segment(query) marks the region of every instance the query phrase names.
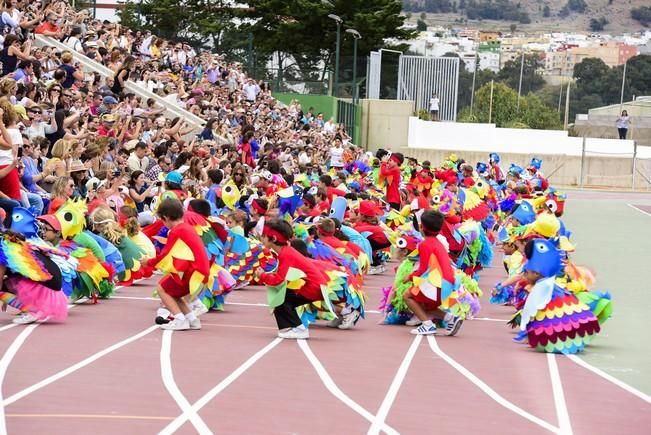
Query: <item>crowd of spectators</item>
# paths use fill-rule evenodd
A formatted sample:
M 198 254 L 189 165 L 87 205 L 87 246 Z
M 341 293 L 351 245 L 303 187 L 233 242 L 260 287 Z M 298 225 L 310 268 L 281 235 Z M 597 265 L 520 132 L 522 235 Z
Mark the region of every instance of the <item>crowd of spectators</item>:
M 9 219 L 13 208 L 20 205 L 32 207 L 36 214 L 52 212 L 68 198 L 86 198 L 91 206 L 104 201 L 116 209 L 126 204 L 136 208 L 146 224 L 150 201 L 167 185 L 162 183 L 170 173 L 183 190 L 196 197 L 203 196 L 219 201 L 209 190 L 231 180 L 246 193 L 264 192 L 270 179 L 281 179 L 290 186 L 298 174 L 305 174 L 315 180 L 329 167 L 340 168 L 363 153 L 353 145 L 344 127 L 311 108 L 305 109 L 295 100 L 286 106 L 275 100 L 268 85 L 249 78 L 239 63 L 227 62 L 221 55 L 195 49 L 188 44 L 161 39 L 150 32 L 124 28 L 118 24 L 93 20 L 87 10 L 77 11 L 66 1 L 4 0 L 1 7 L 3 31 L 0 39 L 2 71 L 0 78 L 0 205 Z M 127 81 L 158 95 L 164 100 L 206 120 L 200 130 L 181 117 L 169 119 L 164 116 L 165 110 L 154 98 L 145 100 L 127 89 Z M 112 70 L 112 76 L 104 78 L 97 72 L 85 70 L 75 60 L 74 51 Z M 33 37 L 36 33 L 64 43 L 67 49 L 62 51 L 55 45 L 37 46 Z

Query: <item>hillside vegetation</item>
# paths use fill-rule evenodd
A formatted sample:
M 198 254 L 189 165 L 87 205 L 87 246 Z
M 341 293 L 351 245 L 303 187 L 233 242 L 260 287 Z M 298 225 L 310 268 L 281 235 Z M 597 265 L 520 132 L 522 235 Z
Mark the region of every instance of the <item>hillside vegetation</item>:
M 421 19 L 421 14 L 426 13 L 424 22 L 429 25 L 460 25 L 489 30 L 513 31 L 513 23 L 519 31 L 539 32 L 544 31 L 564 31 L 622 33 L 648 29 L 651 24 L 651 8 L 648 0 L 403 0 L 403 11 L 409 16 L 408 21 L 415 23 Z

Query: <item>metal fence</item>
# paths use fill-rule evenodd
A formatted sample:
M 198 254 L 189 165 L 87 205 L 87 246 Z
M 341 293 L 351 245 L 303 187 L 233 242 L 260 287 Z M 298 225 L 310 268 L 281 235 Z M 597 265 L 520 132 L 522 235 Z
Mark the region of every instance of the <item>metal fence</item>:
M 366 97 L 369 99 L 380 99 L 380 86 L 381 64 L 381 59 L 382 57 L 381 52 L 377 51 L 378 52 L 371 52 L 370 54 L 367 71 L 367 88 Z
M 337 123 L 343 123 L 346 128 L 346 130 L 353 140 L 354 143 L 357 143 L 356 134 L 358 133 L 357 128 L 358 117 L 357 117 L 359 105 L 345 100 L 337 99 Z
M 416 110 L 429 110 L 430 99 L 435 92 L 439 100 L 439 120 L 446 121 L 456 121 L 459 71 L 459 57 L 436 57 L 408 56 L 402 55 L 400 59 L 398 77 L 398 100 L 415 100 Z

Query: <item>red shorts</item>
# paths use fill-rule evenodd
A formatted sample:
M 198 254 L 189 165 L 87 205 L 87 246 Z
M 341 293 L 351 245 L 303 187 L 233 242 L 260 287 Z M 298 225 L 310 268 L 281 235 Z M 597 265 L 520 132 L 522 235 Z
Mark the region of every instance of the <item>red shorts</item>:
M 190 293 L 189 283 L 189 279 L 179 280 L 170 275 L 167 275 L 159 281 L 159 286 L 170 296 L 174 298 L 182 298 Z M 190 276 L 190 273 L 185 275 Z
M 440 289 L 437 289 L 437 295 L 439 300 L 435 301 L 427 297 L 421 292 L 416 295 L 412 295 L 413 300 L 417 302 L 425 311 L 429 311 L 437 309 L 441 305 L 440 298 L 441 294 L 440 293 Z

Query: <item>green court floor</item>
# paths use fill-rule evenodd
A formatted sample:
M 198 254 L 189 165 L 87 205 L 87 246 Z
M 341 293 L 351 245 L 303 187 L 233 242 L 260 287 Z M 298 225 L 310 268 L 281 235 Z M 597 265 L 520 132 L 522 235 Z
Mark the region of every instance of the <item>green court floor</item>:
M 651 194 L 620 193 L 615 196 L 608 193 L 608 199 L 588 198 L 599 195 L 595 192 L 568 191 L 568 199 L 563 220 L 568 229 L 572 231 L 572 241 L 578 246 L 573 257 L 577 264 L 589 266 L 595 271 L 597 280 L 595 289 L 610 291 L 613 297 L 613 317 L 605 324 L 601 333 L 581 356 L 590 363 L 647 394 L 651 393 L 651 297 L 651 217 L 633 208 L 628 204 L 651 205 Z

